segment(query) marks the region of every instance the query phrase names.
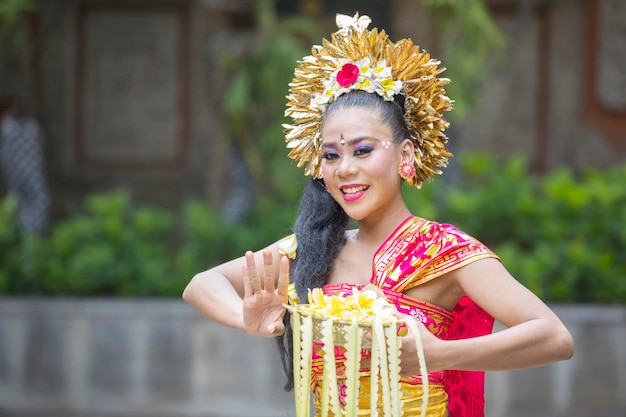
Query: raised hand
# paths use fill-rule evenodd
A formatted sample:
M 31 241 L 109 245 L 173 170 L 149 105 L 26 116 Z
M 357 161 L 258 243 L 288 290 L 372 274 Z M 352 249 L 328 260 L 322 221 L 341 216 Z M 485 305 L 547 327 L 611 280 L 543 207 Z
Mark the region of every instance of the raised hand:
M 247 252 L 245 256 L 246 263 L 243 267 L 244 292 L 243 309 L 244 329 L 247 334 L 260 335 L 267 337 L 273 337 L 281 335 L 284 331 L 283 317 L 285 313 L 284 304 L 288 303 L 289 262 L 284 255 L 280 260 L 278 280 L 275 279 L 274 262 L 271 251 L 265 250 L 263 254 L 264 265 L 262 271 L 258 271 L 253 252 Z

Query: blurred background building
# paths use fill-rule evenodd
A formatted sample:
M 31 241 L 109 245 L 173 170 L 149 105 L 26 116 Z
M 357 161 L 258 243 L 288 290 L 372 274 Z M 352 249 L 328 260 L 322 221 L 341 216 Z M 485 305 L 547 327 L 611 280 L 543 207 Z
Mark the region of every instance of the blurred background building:
M 223 103 L 230 72 L 222 65 L 227 55 L 246 50 L 258 35 L 254 2 L 242 0 L 45 0 L 29 15 L 26 41 L 32 53 L 18 64 L 10 64 L 5 52 L 0 97 L 25 93 L 46 134 L 45 153 L 55 216 L 66 216 L 75 211 L 85 195 L 121 186 L 128 187 L 139 201 L 171 207 L 188 198 L 206 199 L 222 205 L 230 195 L 232 154 L 226 140 L 228 120 Z M 563 165 L 579 170 L 587 166 L 607 167 L 626 160 L 626 62 L 625 7 L 621 0 L 491 0 L 487 2 L 492 17 L 508 39 L 504 51 L 486 63 L 487 78 L 459 120 L 453 120 L 451 147 L 487 151 L 504 157 L 517 153 L 527 156 L 538 173 Z M 305 15 L 320 24 L 326 37 L 334 28 L 335 12 L 370 14 L 375 25 L 386 28 L 393 39 L 409 36 L 453 70 L 443 56 L 440 29 L 421 0 L 284 0 L 273 3 L 278 16 Z M 272 98 L 267 104 L 282 109 L 283 101 Z M 276 142 L 282 142 L 280 129 L 275 129 Z M 306 46 L 320 39 L 305 39 Z
M 308 46 L 335 30 L 334 13 L 367 14 L 394 39 L 409 37 L 443 61 L 452 80 L 450 94 L 458 106 L 451 115 L 450 146 L 454 152 L 485 151 L 503 161 L 514 155 L 524 155 L 534 173 L 543 174 L 565 166 L 575 172 L 622 165 L 626 160 L 626 3 L 622 0 L 487 0 L 488 22 L 467 28 L 445 15 L 456 8 L 434 5 L 447 3 L 473 5 L 480 1 L 390 0 L 40 0 L 24 16 L 22 31 L 0 45 L 0 114 L 18 105 L 41 126 L 52 221 L 79 214 L 86 196 L 125 187 L 136 202 L 173 210 L 189 199 L 210 202 L 236 221 L 259 187 L 276 196 L 290 183 L 302 181 L 302 173 L 273 166 L 287 159 L 280 124 L 263 124 L 270 113 L 282 114 L 289 73 Z M 25 281 L 8 297 L 0 297 L 0 416 L 216 416 L 292 416 L 291 395 L 280 392 L 283 380 L 273 342 L 248 337 L 207 322 L 179 300 L 10 297 L 37 282 L 26 264 Z M 556 310 L 574 334 L 577 353 L 572 361 L 520 372 L 489 373 L 487 383 L 488 417 L 626 417 L 626 312 L 623 305 L 556 306 Z M 60 280 L 54 293 L 88 294 L 92 284 L 108 290 L 110 276 L 98 272 L 141 262 L 148 278 L 167 276 L 160 258 L 133 241 L 116 252 L 114 239 L 71 264 L 87 289 Z M 81 233 L 67 228 L 58 235 L 77 235 L 72 247 L 58 237 L 56 251 L 72 252 L 87 246 Z M 256 64 L 283 60 L 286 74 L 255 74 Z M 211 241 L 210 216 L 200 212 L 197 231 Z M 571 239 L 583 258 L 594 256 L 577 236 Z M 604 259 L 609 269 L 626 250 L 618 248 Z M 280 30 L 289 31 L 301 50 L 281 41 Z M 605 287 L 622 291 L 626 278 L 612 273 L 615 283 Z M 60 264 L 42 266 L 58 277 L 66 274 Z M 14 265 L 1 264 L 0 284 L 4 286 L 4 272 L 20 269 Z M 209 250 L 199 244 L 192 256 L 207 258 Z M 133 268 L 119 287 L 132 286 Z M 464 53 L 453 47 L 472 40 Z M 6 194 L 7 182 L 0 179 L 0 195 Z M 169 292 L 177 295 L 183 288 L 177 283 Z M 613 229 L 623 229 L 623 223 L 616 217 Z M 216 252 L 228 243 L 217 242 L 212 247 Z M 3 6 L 29 0 L 4 0 Z M 121 258 L 137 248 L 136 258 Z M 454 163 L 445 178 L 454 178 Z M 503 38 L 491 31 L 493 22 Z M 88 282 L 97 271 L 99 282 Z M 137 288 L 123 294 L 141 294 Z M 281 72 L 278 64 L 269 71 Z M 0 224 L 3 235 L 9 226 Z

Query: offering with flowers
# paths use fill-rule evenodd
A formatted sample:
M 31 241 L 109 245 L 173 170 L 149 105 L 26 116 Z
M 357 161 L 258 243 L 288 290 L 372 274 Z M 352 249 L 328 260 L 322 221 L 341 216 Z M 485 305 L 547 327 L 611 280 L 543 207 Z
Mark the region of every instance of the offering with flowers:
M 428 380 L 421 340 L 417 326 L 413 319 L 400 317 L 393 306 L 377 288 L 369 286 L 359 290 L 355 287 L 350 295 L 328 295 L 318 288 L 308 292 L 308 304 L 296 304 L 287 306 L 292 315 L 294 362 L 294 385 L 297 417 L 310 417 L 311 369 L 314 344 L 324 359 L 320 417 L 335 416 L 355 417 L 365 413 L 375 417 L 379 415 L 379 406 L 382 402 L 383 416 L 398 417 L 402 415 L 400 384 L 400 369 L 401 337 L 407 334 L 407 328 L 412 332 L 417 348 L 423 387 L 422 417 L 427 410 L 428 390 Z M 363 349 L 370 349 L 370 400 L 369 409 L 360 409 L 358 400 Z M 345 370 L 343 374 L 345 390 L 340 393 L 336 360 L 338 350 L 345 355 Z

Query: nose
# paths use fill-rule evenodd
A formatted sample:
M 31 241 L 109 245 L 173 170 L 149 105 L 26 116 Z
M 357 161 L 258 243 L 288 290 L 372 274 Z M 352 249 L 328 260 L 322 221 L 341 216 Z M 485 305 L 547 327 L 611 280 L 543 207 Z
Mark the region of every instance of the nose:
M 351 156 L 347 155 L 340 159 L 340 163 L 337 169 L 337 176 L 341 178 L 348 177 L 355 174 L 357 168 L 354 160 Z

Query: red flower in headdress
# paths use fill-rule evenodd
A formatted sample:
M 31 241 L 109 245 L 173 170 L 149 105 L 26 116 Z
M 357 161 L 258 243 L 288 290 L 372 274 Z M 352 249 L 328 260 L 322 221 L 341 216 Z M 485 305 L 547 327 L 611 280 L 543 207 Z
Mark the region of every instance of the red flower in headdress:
M 351 63 L 348 63 L 343 65 L 341 70 L 337 74 L 336 79 L 338 84 L 342 87 L 347 87 L 353 84 L 358 79 L 359 73 L 359 68 L 355 65 Z

